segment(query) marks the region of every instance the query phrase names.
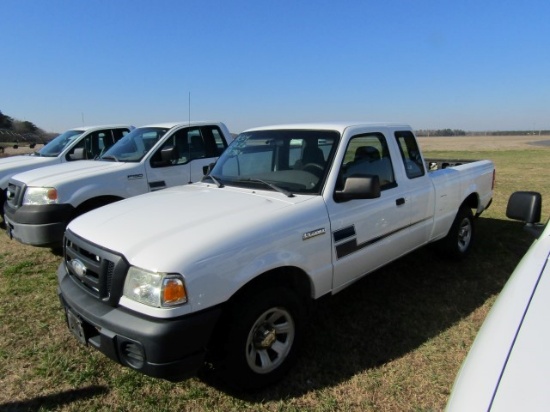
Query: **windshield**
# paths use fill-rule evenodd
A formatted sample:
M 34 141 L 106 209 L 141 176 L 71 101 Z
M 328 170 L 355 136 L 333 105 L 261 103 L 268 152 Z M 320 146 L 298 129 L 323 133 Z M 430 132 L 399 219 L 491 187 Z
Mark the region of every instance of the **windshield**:
M 222 155 L 210 174 L 221 184 L 235 186 L 261 188 L 267 190 L 275 190 L 279 189 L 298 194 L 319 194 L 322 188 L 336 149 L 339 136 L 339 132 L 324 130 L 268 130 L 246 132 L 239 135 Z
M 152 127 L 135 128 L 133 131 L 126 135 L 105 152 L 100 158 L 103 160 L 112 160 L 126 162 L 139 162 L 145 155 L 159 140 L 170 128 Z
M 66 147 L 77 138 L 85 132 L 82 130 L 69 130 L 53 139 L 38 151 L 34 154 L 38 156 L 49 157 L 57 157 L 64 149 Z

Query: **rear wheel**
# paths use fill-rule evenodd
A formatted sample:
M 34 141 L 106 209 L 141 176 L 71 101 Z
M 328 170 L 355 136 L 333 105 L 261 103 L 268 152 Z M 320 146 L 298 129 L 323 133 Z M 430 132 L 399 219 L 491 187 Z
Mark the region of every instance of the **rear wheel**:
M 470 252 L 474 239 L 475 232 L 473 212 L 468 206 L 462 206 L 459 210 L 451 227 L 446 237 L 439 242 L 439 250 L 448 257 L 455 259 L 460 259 L 466 256 Z
M 224 355 L 216 367 L 217 372 L 224 381 L 231 386 L 244 390 L 257 389 L 270 384 L 282 378 L 294 363 L 298 347 L 302 339 L 302 334 L 304 314 L 303 306 L 293 292 L 284 288 L 273 288 L 250 294 L 238 300 L 233 307 L 231 318 L 231 325 L 228 332 L 224 337 Z

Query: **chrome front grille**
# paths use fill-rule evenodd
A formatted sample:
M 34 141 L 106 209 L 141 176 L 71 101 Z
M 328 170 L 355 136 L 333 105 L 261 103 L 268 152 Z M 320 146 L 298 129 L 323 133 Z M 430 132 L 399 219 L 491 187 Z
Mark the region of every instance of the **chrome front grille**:
M 15 209 L 19 207 L 22 203 L 22 199 L 24 192 L 25 187 L 22 183 L 18 184 L 13 182 L 9 182 L 6 192 L 6 200 L 9 206 Z
M 65 266 L 70 277 L 85 290 L 97 298 L 115 306 L 121 296 L 124 278 L 129 266 L 124 258 L 120 255 L 102 248 L 77 236 L 68 229 L 65 234 L 64 245 L 64 258 Z M 118 278 L 118 282 L 114 280 Z

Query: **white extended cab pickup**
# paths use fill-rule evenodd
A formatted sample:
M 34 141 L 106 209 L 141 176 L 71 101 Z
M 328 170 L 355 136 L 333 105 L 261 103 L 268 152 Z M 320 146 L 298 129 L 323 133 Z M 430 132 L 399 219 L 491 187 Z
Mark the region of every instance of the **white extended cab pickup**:
M 219 122 L 186 122 L 157 124 L 139 127 L 125 136 L 94 160 L 60 164 L 18 174 L 9 179 L 6 201 L 4 205 L 6 229 L 9 236 L 23 243 L 38 246 L 56 246 L 61 244 L 66 226 L 73 218 L 98 207 L 129 197 L 178 185 L 186 184 L 200 180 L 210 164 L 216 161 L 233 138 L 226 126 Z
M 79 127 L 66 131 L 49 142 L 33 154 L 7 157 L 0 160 L 0 213 L 3 218 L 3 207 L 6 200 L 6 193 L 9 179 L 15 174 L 51 165 L 85 159 L 92 159 L 99 155 L 104 148 L 112 146 L 118 140 L 135 128 L 129 125 L 105 125 L 103 126 L 93 126 Z
M 247 389 L 264 386 L 282 377 L 294 360 L 304 334 L 305 316 L 312 301 L 336 293 L 372 271 L 427 243 L 438 241 L 449 255 L 457 257 L 467 254 L 474 237 L 474 216 L 483 212 L 492 201 L 494 170 L 491 160 L 475 161 L 428 172 L 442 162 L 424 160 L 411 128 L 404 124 L 318 124 L 275 126 L 241 132 L 201 182 L 128 199 L 91 212 L 72 221 L 65 234 L 64 259 L 58 270 L 59 295 L 66 312 L 69 328 L 81 342 L 89 344 L 117 362 L 155 377 L 178 381 L 196 372 L 207 359 L 214 372 L 232 385 Z

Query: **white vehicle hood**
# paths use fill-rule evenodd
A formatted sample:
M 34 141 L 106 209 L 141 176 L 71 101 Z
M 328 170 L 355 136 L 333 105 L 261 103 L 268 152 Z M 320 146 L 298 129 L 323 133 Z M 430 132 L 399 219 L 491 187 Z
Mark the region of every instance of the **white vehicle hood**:
M 294 227 L 305 223 L 307 214 L 312 208 L 302 208 L 302 216 L 296 217 L 299 213 L 281 212 L 291 206 L 303 204 L 309 200 L 318 199 L 319 207 L 325 208 L 321 196 L 298 196 L 290 198 L 276 192 L 258 191 L 229 187 L 218 188 L 213 185 L 198 183 L 168 189 L 131 198 L 94 210 L 72 221 L 68 228 L 75 234 L 103 247 L 123 254 L 131 264 L 150 270 L 168 271 L 179 270 L 188 263 L 193 264 L 230 248 L 241 247 L 252 239 L 257 242 L 265 239 L 277 232 L 301 229 Z M 313 216 L 323 215 L 314 210 Z
M 446 411 L 527 411 L 548 410 L 550 403 L 550 390 L 548 390 L 548 376 L 550 369 L 550 324 L 547 317 L 550 312 L 550 265 L 548 261 L 550 248 L 550 223 L 545 232 L 531 247 L 515 270 L 498 298 L 479 332 L 455 382 Z
M 550 312 L 550 266 L 547 259 L 547 263 L 531 300 L 507 362 L 493 402 L 492 410 L 497 411 L 508 410 L 547 411 L 550 406 L 549 376 L 550 372 L 550 323 L 548 319 Z
M 44 157 L 29 155 L 20 155 L 18 156 L 11 156 L 0 160 L 0 179 L 5 176 L 8 177 L 17 173 L 51 164 L 59 163 L 59 158 L 55 157 Z
M 27 186 L 46 187 L 56 187 L 67 182 L 84 178 L 88 176 L 96 176 L 108 173 L 117 170 L 122 170 L 134 168 L 137 163 L 112 162 L 107 161 L 82 160 L 73 162 L 54 165 L 13 175 L 13 179 L 26 184 Z

